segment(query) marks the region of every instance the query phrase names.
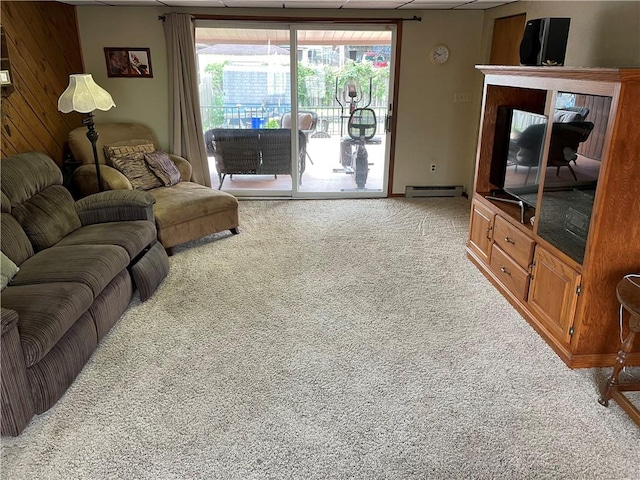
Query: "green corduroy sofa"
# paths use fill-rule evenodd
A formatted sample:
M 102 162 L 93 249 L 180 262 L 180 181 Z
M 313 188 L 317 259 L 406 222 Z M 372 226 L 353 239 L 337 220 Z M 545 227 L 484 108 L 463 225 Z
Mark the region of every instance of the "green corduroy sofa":
M 34 415 L 48 410 L 67 390 L 90 357 L 101 339 L 118 320 L 129 304 L 136 287 L 143 302 L 152 294 L 168 274 L 169 266 L 166 251 L 158 241 L 153 212 L 154 197 L 143 191 L 108 191 L 89 196 L 77 202 L 63 186 L 61 171 L 51 159 L 41 153 L 29 152 L 1 160 L 1 236 L 3 288 L 0 297 L 1 309 L 1 432 L 3 436 L 19 434 Z

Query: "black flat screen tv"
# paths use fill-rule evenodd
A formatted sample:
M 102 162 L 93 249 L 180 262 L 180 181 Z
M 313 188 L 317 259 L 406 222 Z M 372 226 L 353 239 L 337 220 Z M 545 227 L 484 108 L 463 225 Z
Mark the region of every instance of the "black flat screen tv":
M 535 207 L 543 152 L 548 121 L 548 116 L 509 107 L 499 107 L 497 115 L 493 154 L 491 165 L 490 182 L 498 188 L 494 193 L 505 193 L 531 207 Z

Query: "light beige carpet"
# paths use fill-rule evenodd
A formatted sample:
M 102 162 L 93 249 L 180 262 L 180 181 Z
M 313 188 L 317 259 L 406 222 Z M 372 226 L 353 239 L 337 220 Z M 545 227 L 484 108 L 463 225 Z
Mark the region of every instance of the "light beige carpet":
M 465 257 L 469 202 L 461 199 L 417 199 L 241 202 L 241 235 L 210 237 L 175 250 L 169 276 L 151 300 L 141 305 L 136 300 L 100 346 L 68 393 L 53 409 L 34 419 L 19 438 L 2 440 L 2 477 L 9 479 L 440 479 L 461 478 L 638 479 L 640 431 L 614 402 L 608 410 L 597 404 L 598 390 L 608 370 L 569 370 L 514 309 L 498 293 Z

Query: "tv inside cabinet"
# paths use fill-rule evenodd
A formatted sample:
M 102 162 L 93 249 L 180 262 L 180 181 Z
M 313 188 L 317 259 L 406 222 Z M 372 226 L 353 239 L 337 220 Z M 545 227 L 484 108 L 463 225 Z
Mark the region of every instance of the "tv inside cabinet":
M 485 275 L 548 343 L 570 368 L 612 366 L 622 338 L 628 331 L 620 332 L 616 286 L 626 273 L 640 273 L 640 93 L 640 68 L 602 69 L 558 67 L 477 66 L 485 76 L 467 255 Z M 540 166 L 518 168 L 517 142 L 505 137 L 498 112 L 510 108 L 545 115 L 548 119 Z M 582 111 L 580 121 L 589 123 L 590 134 L 574 145 L 563 144 L 558 124 L 567 120 L 562 114 Z M 513 197 L 504 191 L 504 181 L 517 184 L 518 175 L 534 175 L 537 181 L 534 187 Z M 629 357 L 627 365 L 640 365 L 639 345 Z M 496 199 L 524 200 L 527 206 L 523 218 L 519 205 Z

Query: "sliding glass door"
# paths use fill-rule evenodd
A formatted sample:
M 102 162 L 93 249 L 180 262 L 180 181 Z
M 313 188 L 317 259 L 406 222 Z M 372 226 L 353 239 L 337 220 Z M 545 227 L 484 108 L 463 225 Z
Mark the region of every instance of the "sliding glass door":
M 196 52 L 198 61 L 201 114 L 213 185 L 238 196 L 292 196 L 291 140 L 282 141 L 282 136 L 266 135 L 262 131 L 279 129 L 282 116 L 291 109 L 290 30 L 288 26 L 270 26 L 250 24 L 231 24 L 227 22 L 206 23 L 202 26 L 196 25 Z M 261 145 L 266 141 L 269 146 L 270 158 L 263 158 Z M 271 140 L 277 141 L 277 148 Z
M 265 197 L 359 197 L 386 196 L 389 149 L 389 139 L 385 121 L 389 113 L 394 44 L 394 31 L 389 27 L 335 26 L 307 26 L 198 21 L 196 31 L 196 47 L 202 119 L 213 185 L 238 196 Z
M 306 134 L 301 148 L 306 152 L 306 167 L 297 191 L 298 196 L 311 197 L 325 196 L 338 197 L 386 196 L 388 164 L 388 138 L 385 126 L 390 107 L 389 99 L 392 56 L 393 32 L 389 29 L 357 26 L 339 27 L 316 27 L 312 29 L 307 26 L 295 30 L 297 54 L 297 108 L 298 128 Z

